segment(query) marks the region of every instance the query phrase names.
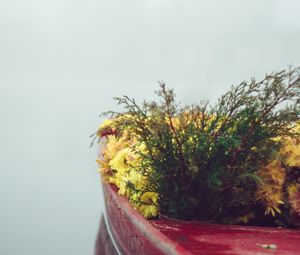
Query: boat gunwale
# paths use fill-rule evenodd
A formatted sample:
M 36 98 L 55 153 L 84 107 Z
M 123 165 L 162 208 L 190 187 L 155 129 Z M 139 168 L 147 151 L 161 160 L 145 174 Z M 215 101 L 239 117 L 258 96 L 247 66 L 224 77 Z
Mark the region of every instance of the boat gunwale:
M 103 193 L 106 197 L 108 193 L 113 201 L 124 213 L 127 217 L 131 224 L 133 224 L 147 240 L 149 240 L 152 245 L 159 250 L 164 254 L 177 255 L 191 255 L 193 254 L 184 248 L 184 247 L 172 240 L 154 226 L 137 211 L 129 202 L 125 197 L 118 195 L 116 191 L 117 187 L 102 180 Z M 119 254 L 123 254 L 127 248 L 122 245 L 121 240 L 118 242 L 113 228 L 112 220 L 109 216 L 107 210 L 107 206 L 105 202 L 105 209 L 104 216 L 106 224 L 108 224 L 109 233 L 112 239 L 115 246 L 117 246 L 117 250 Z M 124 248 L 118 247 L 118 243 Z

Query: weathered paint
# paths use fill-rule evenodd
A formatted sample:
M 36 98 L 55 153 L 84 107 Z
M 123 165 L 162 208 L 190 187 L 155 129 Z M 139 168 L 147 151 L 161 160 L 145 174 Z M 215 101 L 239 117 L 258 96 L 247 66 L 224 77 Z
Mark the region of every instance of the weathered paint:
M 119 255 L 108 231 L 107 227 L 108 227 L 105 222 L 103 215 L 102 216 L 98 234 L 95 247 L 95 255 Z
M 104 196 L 105 200 L 107 221 L 113 238 L 122 254 L 131 255 L 139 255 L 143 254 L 148 255 L 177 254 L 181 254 L 188 255 L 192 254 L 185 249 L 178 243 L 170 239 L 159 230 L 152 226 L 151 223 L 138 213 L 130 204 L 127 199 L 117 194 L 115 186 L 104 184 Z
M 146 220 L 132 207 L 126 198 L 119 196 L 116 192 L 116 187 L 107 184 L 103 184 L 105 197 L 107 222 L 109 226 L 112 237 L 122 254 L 129 255 L 134 255 L 178 254 L 187 255 L 191 254 L 208 255 L 265 255 L 269 254 L 278 255 L 300 255 L 300 231 L 285 229 L 274 228 L 252 227 L 221 225 L 182 221 L 168 219 L 152 220 Z M 105 255 L 110 253 L 96 253 Z M 100 231 L 99 235 L 103 235 Z
M 164 220 L 160 220 L 158 221 L 153 221 L 152 223 L 154 227 L 159 229 L 167 236 L 175 242 L 179 243 L 194 254 L 203 254 L 210 255 L 221 254 L 228 254 L 232 255 L 239 254 L 245 255 L 264 254 L 293 255 L 300 255 L 300 231 L 284 229 L 241 226 L 218 225 L 199 223 Z

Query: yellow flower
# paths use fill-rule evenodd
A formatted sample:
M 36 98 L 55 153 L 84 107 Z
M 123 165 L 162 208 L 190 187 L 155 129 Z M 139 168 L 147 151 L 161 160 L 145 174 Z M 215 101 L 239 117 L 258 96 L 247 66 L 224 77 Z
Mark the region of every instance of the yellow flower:
M 124 149 L 123 149 L 118 152 L 117 153 L 115 157 L 110 160 L 109 164 L 111 168 L 117 170 L 118 172 L 122 172 L 127 171 L 129 166 L 127 160 L 128 154 L 133 152 L 132 151 L 130 148 L 126 148 Z
M 108 183 L 115 184 L 117 186 L 118 186 L 116 178 L 112 176 L 105 176 L 106 179 Z
M 300 216 L 300 184 L 293 184 L 288 187 L 289 198 L 289 203 L 291 207 L 293 213 L 294 213 L 298 216 Z
M 143 205 L 141 205 L 137 208 L 140 213 L 146 218 L 156 217 L 158 214 L 158 207 L 155 205 L 141 204 Z
M 264 184 L 257 190 L 256 194 L 256 198 L 264 204 L 266 208 L 265 210 L 265 214 L 272 214 L 272 216 L 275 216 L 276 212 L 281 213 L 280 209 L 279 208 L 281 204 L 284 204 L 283 200 L 283 196 L 282 189 L 277 187 L 273 187 L 273 186 L 268 184 Z
M 128 147 L 128 140 L 127 140 L 123 137 L 122 137 L 119 139 L 112 135 L 109 135 L 107 138 L 106 146 L 104 150 L 104 157 L 108 160 L 110 160 L 114 158 L 118 152 L 126 147 Z
M 285 171 L 282 167 L 280 161 L 275 160 L 268 164 L 269 165 L 264 166 L 258 171 L 258 175 L 264 180 L 264 183 L 260 186 L 256 192 L 256 199 L 262 203 L 266 207 L 265 214 L 272 214 L 273 218 L 277 213 L 281 213 L 279 208 L 281 204 L 284 204 L 283 199 L 283 187 L 285 180 Z
M 137 170 L 142 158 L 138 152 L 145 154 L 149 153 L 145 143 L 140 143 L 135 135 L 126 130 L 122 130 L 117 136 L 113 134 L 107 134 L 105 147 L 103 149 L 103 158 L 97 160 L 100 166 L 99 170 L 107 182 L 114 184 L 118 187 L 118 194 L 127 197 L 129 200 L 138 211 L 147 218 L 157 216 L 158 212 L 158 207 L 157 203 L 158 199 L 158 193 L 154 192 L 148 192 L 142 193 L 142 190 L 147 190 L 149 184 L 147 176 Z M 98 128 L 103 130 L 110 129 L 113 123 L 113 120 L 107 120 Z M 117 121 L 122 121 L 122 118 L 129 120 L 132 116 L 128 115 L 129 116 L 122 116 L 118 117 Z
M 296 141 L 290 138 L 286 140 L 285 144 L 281 150 L 280 152 L 283 156 L 285 159 L 286 164 L 291 167 L 300 167 L 300 143 L 296 143 Z
M 142 194 L 141 199 L 142 202 L 146 204 L 153 204 L 157 205 L 158 200 L 158 196 L 159 197 L 157 192 L 144 192 L 146 193 Z
M 141 143 L 136 146 L 136 150 L 142 153 L 143 154 L 148 154 L 148 150 L 146 144 L 143 142 Z
M 255 214 L 252 212 L 249 213 L 243 216 L 239 217 L 238 217 L 236 222 L 237 224 L 241 223 L 246 224 L 252 219 L 255 217 Z
M 176 130 L 178 130 L 179 129 L 181 125 L 180 120 L 178 117 L 175 117 L 171 118 L 171 120 L 167 117 L 166 116 L 165 120 L 167 124 L 167 125 L 171 127 L 171 123 L 172 125 L 172 127 Z
M 147 187 L 147 180 L 146 176 L 144 176 L 140 173 L 132 169 L 129 174 L 129 178 L 131 183 L 135 186 L 136 189 L 140 190 Z
M 105 160 L 99 159 L 97 159 L 96 162 L 97 162 L 99 166 L 98 173 L 105 174 L 107 174 L 110 170 L 110 168 L 108 164 Z
M 105 119 L 101 124 L 98 129 L 98 130 L 103 129 L 110 127 L 113 123 L 113 120 L 111 119 Z
M 116 133 L 116 127 L 114 125 L 114 120 L 112 119 L 107 119 L 103 121 L 103 122 L 99 127 L 97 131 L 97 135 L 99 138 L 106 137 L 109 135 L 115 135 Z
M 295 194 L 297 192 L 299 184 L 293 183 L 294 184 L 290 184 L 287 189 L 287 192 L 289 196 L 291 196 Z
M 289 137 L 285 137 L 281 140 L 283 140 L 283 145 L 280 151 L 281 156 L 284 158 L 286 164 L 291 167 L 300 167 L 300 140 L 299 136 L 298 139 Z M 300 121 L 298 121 L 292 126 L 292 130 L 296 132 L 300 133 Z
M 137 208 L 140 213 L 146 218 L 156 217 L 158 214 L 158 198 L 159 196 L 157 192 L 144 192 L 140 198 L 140 199 L 142 203 Z
M 267 183 L 271 183 L 276 184 L 280 186 L 284 184 L 285 180 L 285 169 L 281 166 L 281 162 L 278 160 L 274 160 L 268 164 L 265 166 L 264 166 L 258 171 L 258 175 L 264 179 Z
M 134 203 L 134 204 L 138 202 L 139 203 L 140 202 L 141 192 L 137 191 L 139 192 L 134 191 L 134 193 L 133 191 L 130 197 L 130 201 Z
M 127 186 L 128 186 L 129 180 L 128 175 L 122 175 L 118 180 L 118 188 L 119 186 L 118 194 L 123 196 L 128 197 L 130 195 L 130 191 Z

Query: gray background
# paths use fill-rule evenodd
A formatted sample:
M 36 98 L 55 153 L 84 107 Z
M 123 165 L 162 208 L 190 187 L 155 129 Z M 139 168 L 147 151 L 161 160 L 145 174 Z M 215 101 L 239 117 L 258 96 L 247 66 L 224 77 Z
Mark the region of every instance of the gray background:
M 158 88 L 157 80 L 162 80 L 175 89 L 181 102 L 194 103 L 201 99 L 215 99 L 231 85 L 252 77 L 262 78 L 265 73 L 286 68 L 288 64 L 300 65 L 300 1 L 254 0 L 250 1 L 150 0 L 117 1 L 85 0 L 26 0 L 0 0 L 0 204 L 0 254 L 68 254 L 77 255 L 92 254 L 101 211 L 101 193 L 96 162 L 97 146 L 89 150 L 89 136 L 97 127 L 100 122 L 97 114 L 110 109 L 117 109 L 111 97 L 125 94 L 138 98 L 154 98 L 152 91 Z

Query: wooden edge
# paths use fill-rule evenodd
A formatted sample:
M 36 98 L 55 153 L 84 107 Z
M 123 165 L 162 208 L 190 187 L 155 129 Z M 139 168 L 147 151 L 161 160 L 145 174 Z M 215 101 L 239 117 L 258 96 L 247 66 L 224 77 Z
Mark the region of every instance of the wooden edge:
M 102 182 L 105 199 L 106 203 L 115 203 L 113 205 L 119 208 L 133 226 L 151 243 L 153 247 L 162 252 L 162 254 L 183 255 L 193 255 L 179 244 L 173 241 L 152 225 L 136 210 L 132 206 L 126 198 L 121 196 L 117 194 L 116 189 L 112 185 Z M 109 232 L 116 246 L 119 245 L 123 247 L 116 247 L 120 254 L 126 253 L 126 244 L 124 244 L 124 240 L 119 240 L 118 235 L 118 230 L 113 228 L 114 224 L 113 220 L 108 213 L 107 208 L 108 205 L 106 204 L 105 217 L 107 220 Z

